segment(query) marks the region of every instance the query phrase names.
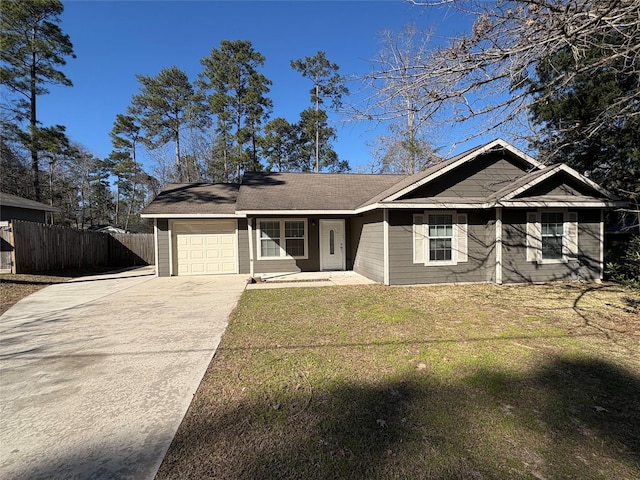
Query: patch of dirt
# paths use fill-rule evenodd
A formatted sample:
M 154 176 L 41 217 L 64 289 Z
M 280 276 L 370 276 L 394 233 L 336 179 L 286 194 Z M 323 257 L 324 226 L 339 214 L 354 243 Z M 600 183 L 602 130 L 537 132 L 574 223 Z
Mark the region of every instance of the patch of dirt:
M 0 276 L 0 315 L 7 311 L 8 309 L 22 299 L 35 292 L 47 286 L 68 281 L 74 277 L 66 276 L 40 275 L 18 274 L 4 274 Z

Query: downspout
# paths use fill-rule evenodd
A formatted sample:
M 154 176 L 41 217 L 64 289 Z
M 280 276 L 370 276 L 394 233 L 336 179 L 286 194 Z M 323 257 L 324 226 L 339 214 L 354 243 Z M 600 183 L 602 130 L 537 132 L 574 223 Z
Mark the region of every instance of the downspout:
M 154 238 L 155 266 L 155 276 L 159 278 L 159 259 L 158 238 L 158 233 L 157 218 L 154 218 Z
M 248 232 L 249 254 L 250 277 L 254 279 L 254 258 L 253 239 L 253 235 L 252 218 L 248 217 L 247 220 Z
M 503 263 L 502 240 L 502 207 L 496 207 L 495 237 L 495 253 L 496 257 L 495 268 L 495 283 L 501 285 L 503 282 Z

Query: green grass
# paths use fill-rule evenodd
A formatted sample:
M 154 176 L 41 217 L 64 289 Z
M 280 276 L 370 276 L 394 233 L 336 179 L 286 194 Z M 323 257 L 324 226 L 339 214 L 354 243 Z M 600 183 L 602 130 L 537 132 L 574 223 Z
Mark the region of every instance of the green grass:
M 275 478 L 438 479 L 461 478 L 632 479 L 640 477 L 640 324 L 638 292 L 611 285 L 568 285 L 498 287 L 489 285 L 395 288 L 378 286 L 334 287 L 246 291 L 235 311 L 215 357 L 161 467 L 158 478 Z

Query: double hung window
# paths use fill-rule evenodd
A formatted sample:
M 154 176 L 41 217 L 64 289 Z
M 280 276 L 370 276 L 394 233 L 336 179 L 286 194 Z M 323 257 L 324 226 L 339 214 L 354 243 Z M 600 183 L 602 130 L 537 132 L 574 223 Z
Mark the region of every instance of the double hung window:
M 308 241 L 307 234 L 307 223 L 306 219 L 270 219 L 268 220 L 258 220 L 257 224 L 258 228 L 258 258 L 265 259 L 289 257 L 298 258 L 307 258 Z
M 564 210 L 539 211 L 527 213 L 526 240 L 526 255 L 527 261 L 542 263 L 556 263 L 565 262 L 578 258 L 578 213 Z
M 420 263 L 426 265 L 454 265 L 461 262 L 467 262 L 468 258 L 467 247 L 467 214 L 459 214 L 454 211 L 438 211 L 428 212 L 413 215 L 413 263 Z
M 450 214 L 438 214 L 434 215 L 430 214 L 427 216 L 428 220 L 429 262 L 446 261 L 451 261 L 453 257 L 452 253 L 453 245 L 453 216 Z
M 541 213 L 541 250 L 542 259 L 563 259 L 563 253 L 564 219 L 561 212 L 555 212 L 551 213 Z

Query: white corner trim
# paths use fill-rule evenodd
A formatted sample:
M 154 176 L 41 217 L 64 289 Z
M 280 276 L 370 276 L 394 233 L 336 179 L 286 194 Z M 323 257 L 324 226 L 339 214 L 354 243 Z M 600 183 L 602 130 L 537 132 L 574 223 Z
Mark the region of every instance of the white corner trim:
M 383 212 L 383 279 L 384 285 L 390 285 L 389 258 L 389 220 L 388 209 L 384 209 Z
M 599 235 L 600 233 L 599 244 L 599 272 L 601 282 L 604 278 L 604 237 L 605 233 L 604 226 L 604 212 L 602 209 L 600 212 Z
M 254 276 L 254 246 L 253 237 L 252 218 L 247 218 L 247 229 L 249 248 L 249 255 L 250 277 L 253 278 Z
M 155 276 L 159 278 L 159 255 L 158 236 L 158 232 L 157 219 L 154 219 L 154 241 L 155 263 Z
M 503 263 L 502 240 L 502 208 L 497 206 L 496 211 L 495 236 L 496 259 L 495 257 L 495 280 L 497 284 L 501 285 L 503 282 Z

